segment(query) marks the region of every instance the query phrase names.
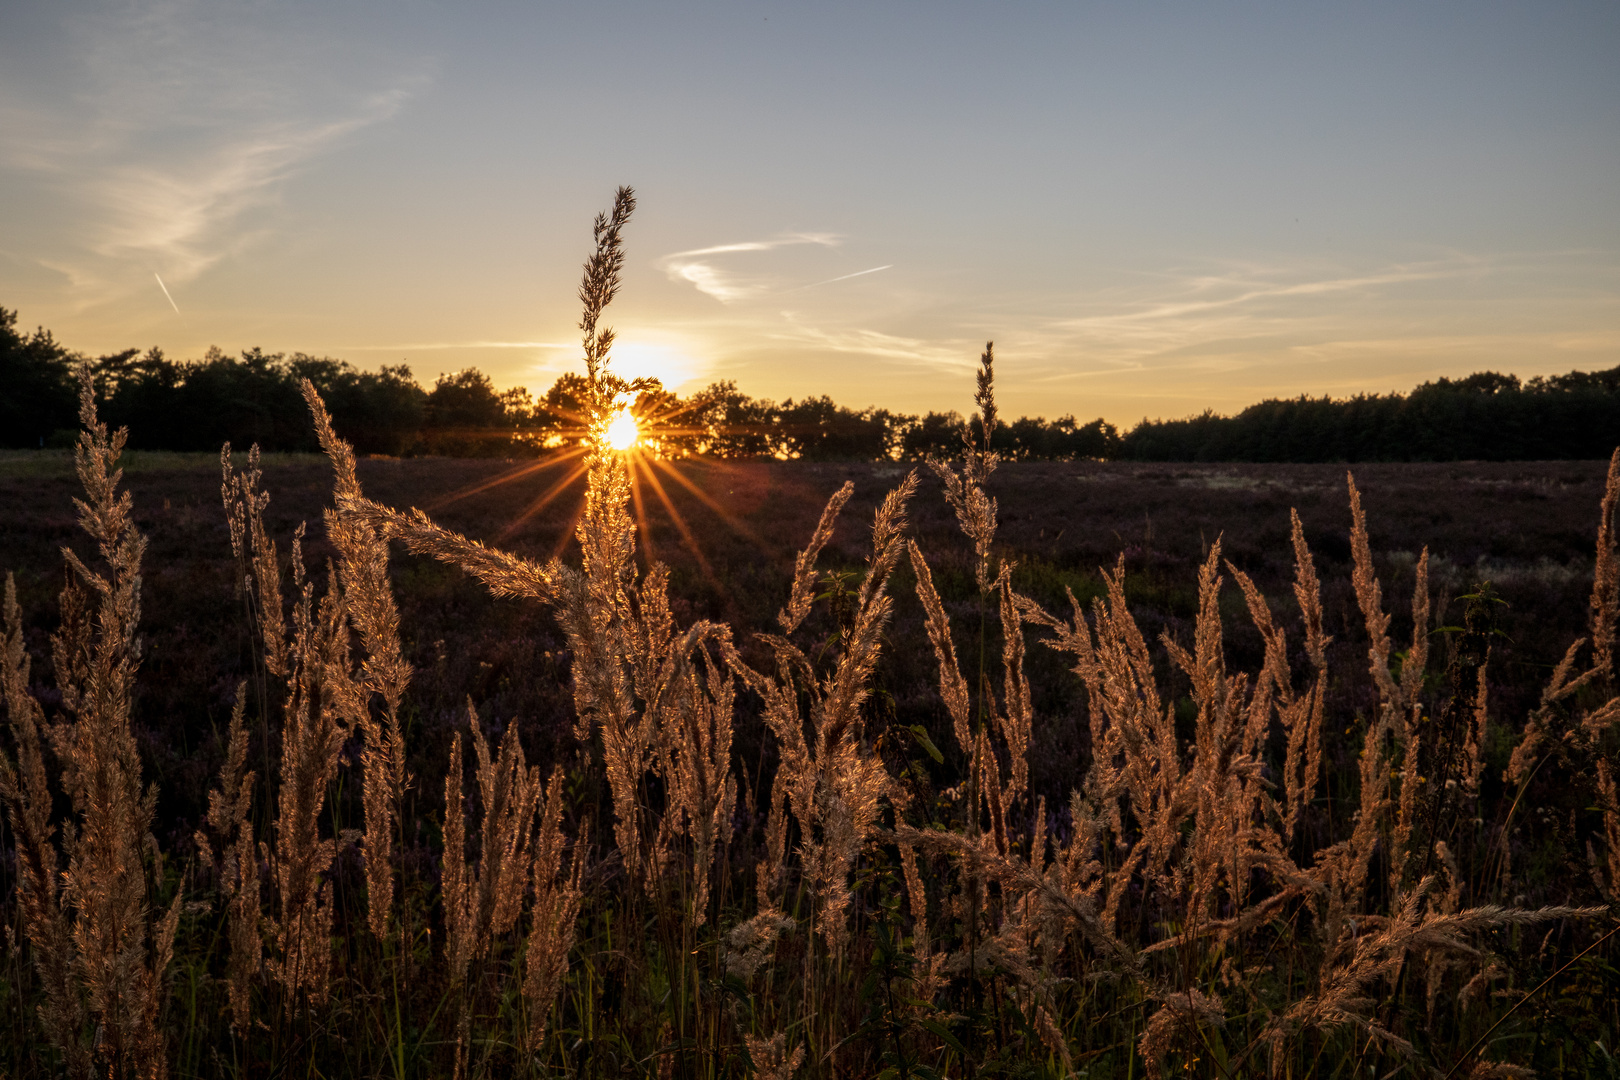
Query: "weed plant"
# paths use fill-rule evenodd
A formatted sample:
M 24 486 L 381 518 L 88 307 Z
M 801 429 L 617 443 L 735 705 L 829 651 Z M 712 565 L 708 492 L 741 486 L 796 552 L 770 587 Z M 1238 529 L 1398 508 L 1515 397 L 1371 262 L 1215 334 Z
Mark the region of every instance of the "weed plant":
M 369 499 L 314 387 L 304 391 L 333 475 L 325 571 L 307 567 L 302 534 L 271 536 L 256 447 L 241 470 L 225 448 L 221 487 L 241 615 L 256 641 L 251 676 L 239 684 L 203 828 L 164 853 L 132 726 L 144 542 L 118 489 L 123 436 L 99 423 L 88 377 L 81 394 L 80 525 L 98 544 L 97 567 L 70 551 L 48 684 L 34 677 L 9 576 L 0 676 L 10 731 L 0 767 L 13 917 L 0 976 L 0 1071 L 12 1076 L 1136 1077 L 1620 1076 L 1614 1060 L 1620 861 L 1615 636 L 1620 604 L 1620 452 L 1611 463 L 1600 515 L 1590 618 L 1492 770 L 1490 675 L 1501 599 L 1482 581 L 1459 598 L 1458 625 L 1433 625 L 1427 550 L 1411 560 L 1411 607 L 1398 641 L 1352 479 L 1347 560 L 1364 640 L 1336 644 L 1327 633 L 1317 562 L 1292 515 L 1293 595 L 1269 600 L 1212 537 L 1192 589 L 1193 633 L 1149 639 L 1127 599 L 1124 554 L 1090 601 L 1055 611 L 1026 593 L 997 543 L 994 355 L 987 345 L 959 460 L 930 462 L 970 549 L 962 588 L 940 589 L 933 559 L 907 532 L 918 475 L 905 475 L 875 510 L 865 565 L 820 569 L 853 485 L 835 491 L 801 554 L 771 630 L 678 618 L 664 565 L 637 569 L 634 461 L 606 432 L 643 387 L 615 376 L 604 312 L 617 291 L 633 194 L 620 189 L 583 276 L 585 498 L 576 560 L 523 558 Z M 458 567 L 496 594 L 544 607 L 567 640 L 574 743 L 554 760 L 529 761 L 516 724 L 493 725 L 470 696 L 439 785 L 409 775 L 411 680 L 389 568 L 390 545 Z M 1088 706 L 1087 752 L 1062 805 L 1032 790 L 1030 754 L 1042 722 L 1031 651 L 1063 657 Z M 922 609 L 943 726 L 898 723 L 882 674 L 897 601 Z M 1233 671 L 1225 638 L 1235 617 L 1259 640 L 1258 663 Z M 1525 798 L 1550 776 L 1575 796 L 1557 815 Z M 1340 714 L 1346 676 L 1343 650 L 1356 652 L 1364 708 Z

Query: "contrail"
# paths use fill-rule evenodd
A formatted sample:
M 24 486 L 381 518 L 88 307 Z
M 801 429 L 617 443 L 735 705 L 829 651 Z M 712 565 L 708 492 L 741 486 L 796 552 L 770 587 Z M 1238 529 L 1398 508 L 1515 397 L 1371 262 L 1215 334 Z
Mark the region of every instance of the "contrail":
M 845 280 L 892 268 L 894 264 L 888 264 L 872 268 L 809 284 L 790 291 L 797 291 Z
M 177 305 L 158 274 L 154 271 L 154 276 L 167 299 L 168 299 L 178 316 L 180 313 Z

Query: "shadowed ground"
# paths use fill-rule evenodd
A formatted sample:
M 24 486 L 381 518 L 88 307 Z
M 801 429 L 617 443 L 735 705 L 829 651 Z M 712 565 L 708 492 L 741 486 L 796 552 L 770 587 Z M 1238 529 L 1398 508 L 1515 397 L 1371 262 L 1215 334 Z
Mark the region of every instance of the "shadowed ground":
M 1016 585 L 1053 610 L 1066 607 L 1065 587 L 1085 603 L 1101 589 L 1098 569 L 1125 555 L 1129 594 L 1151 643 L 1162 631 L 1190 644 L 1198 562 L 1218 535 L 1227 558 L 1253 576 L 1287 626 L 1294 625 L 1288 508 L 1298 508 L 1324 580 L 1324 604 L 1345 688 L 1330 716 L 1368 708 L 1363 633 L 1349 582 L 1348 512 L 1342 465 L 1004 464 L 989 484 L 1000 505 L 999 553 L 1018 561 Z M 1519 725 L 1559 655 L 1584 628 L 1604 462 L 1361 465 L 1355 469 L 1399 642 L 1417 552 L 1429 545 L 1437 626 L 1459 620 L 1453 599 L 1487 577 L 1509 604 L 1491 666 L 1492 715 L 1501 724 Z M 165 844 L 185 845 L 203 811 L 234 689 L 250 668 L 249 635 L 231 583 L 232 559 L 220 501 L 218 461 L 209 455 L 131 454 L 125 480 L 150 547 L 145 558 L 143 695 L 136 708 L 146 763 L 161 792 L 159 827 Z M 825 499 L 847 479 L 857 490 L 821 563 L 823 569 L 859 570 L 876 502 L 905 474 L 900 465 L 683 462 L 638 472 L 639 550 L 670 565 L 678 619 L 724 618 L 740 635 L 770 629 L 787 592 L 794 553 L 809 536 Z M 572 705 L 566 648 L 548 613 L 517 601 L 492 599 L 454 568 L 399 554 L 393 566 L 407 656 L 418 669 L 410 691 L 408 740 L 417 793 L 437 790 L 448 732 L 471 696 L 492 731 L 518 721 L 534 761 L 573 758 Z M 561 483 L 571 466 L 456 459 L 370 460 L 359 463 L 366 494 L 390 505 L 422 507 L 447 526 L 534 557 L 578 558 L 570 533 L 583 482 Z M 71 501 L 79 491 L 68 453 L 0 454 L 0 570 L 15 571 L 38 681 L 46 674 L 64 543 L 88 554 Z M 1052 652 L 1036 647 L 1029 654 L 1038 714 L 1031 777 L 1035 790 L 1060 798 L 1084 771 L 1087 725 L 1080 685 Z M 901 570 L 890 648 L 877 676 L 880 710 L 901 723 L 925 723 L 945 748 L 948 730 L 907 569 Z M 308 522 L 305 560 L 320 588 L 328 552 L 320 513 L 330 498 L 330 473 L 320 457 L 278 455 L 266 458 L 267 521 L 285 557 L 298 522 Z M 966 669 L 978 663 L 969 548 L 927 470 L 911 518 L 955 622 Z M 1257 664 L 1260 650 L 1234 586 L 1225 592 L 1230 660 L 1240 668 Z M 756 782 L 772 756 L 756 726 L 744 723 L 736 743 Z M 1329 749 L 1330 767 L 1350 768 L 1353 741 Z

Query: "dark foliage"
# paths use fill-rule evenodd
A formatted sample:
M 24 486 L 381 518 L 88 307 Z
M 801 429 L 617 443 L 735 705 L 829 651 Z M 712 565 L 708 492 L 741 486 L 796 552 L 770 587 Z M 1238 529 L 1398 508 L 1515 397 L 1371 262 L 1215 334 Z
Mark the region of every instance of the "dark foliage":
M 345 362 L 296 353 L 289 357 L 252 348 L 235 357 L 213 348 L 198 362 L 174 362 L 155 348 L 142 355 L 132 350 L 101 358 L 91 364 L 105 399 L 104 412 L 110 424 L 130 427 L 132 448 L 187 451 L 214 450 L 226 440 L 238 446 L 256 444 L 284 451 L 317 451 L 298 384 L 307 377 L 325 394 L 337 424 L 361 453 L 398 455 L 415 450 L 425 415 L 426 397 L 405 365 L 384 367 L 378 372 L 360 372 Z
M 73 428 L 76 416 L 77 398 L 71 375 L 75 356 L 42 328 L 27 336 L 17 330 L 17 312 L 0 307 L 0 394 L 0 445 L 11 447 L 44 447 L 60 429 L 69 442 L 77 435 Z
M 1619 367 L 1599 372 L 1577 372 L 1522 381 L 1516 376 L 1487 372 L 1423 384 L 1409 394 L 1361 395 L 1345 400 L 1303 397 L 1293 400 L 1266 400 L 1228 418 L 1209 413 L 1177 421 L 1144 421 L 1123 438 L 1118 457 L 1147 461 L 1354 462 L 1358 461 L 1549 460 L 1593 459 L 1607 456 L 1620 434 L 1620 371 Z
M 584 376 L 565 373 L 538 399 L 523 386 L 501 391 L 477 368 L 442 375 L 425 391 L 404 364 L 364 373 L 339 360 L 250 349 L 233 358 L 215 347 L 198 361 L 171 361 L 158 350 L 128 350 L 90 361 L 60 345 L 44 328 L 25 336 L 16 329 L 17 313 L 0 308 L 0 445 L 19 448 L 71 443 L 74 418 L 73 368 L 88 361 L 96 373 L 109 423 L 129 426 L 135 449 L 209 450 L 226 441 L 276 451 L 314 451 L 297 380 L 308 376 L 329 404 L 335 427 L 360 453 L 392 456 L 533 457 L 578 445 Z M 1146 420 L 1125 434 L 1103 420 L 1024 418 L 996 425 L 992 445 L 1007 460 L 1037 461 L 1292 462 L 1584 460 L 1605 458 L 1620 437 L 1620 372 L 1619 368 L 1529 379 L 1489 372 L 1426 383 L 1407 394 L 1263 401 L 1229 417 L 1209 413 L 1177 420 Z M 752 398 L 725 380 L 681 398 L 655 385 L 642 390 L 633 408 L 662 456 L 823 461 L 917 460 L 957 454 L 967 422 L 955 412 L 910 415 L 873 407 L 852 410 L 824 395 L 782 402 Z

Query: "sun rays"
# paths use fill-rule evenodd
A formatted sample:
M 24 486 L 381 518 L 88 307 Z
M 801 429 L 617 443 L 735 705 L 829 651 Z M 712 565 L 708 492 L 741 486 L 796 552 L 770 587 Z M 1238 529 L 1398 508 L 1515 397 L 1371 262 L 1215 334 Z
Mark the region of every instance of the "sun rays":
M 572 448 L 532 462 L 526 462 L 489 480 L 459 489 L 428 505 L 426 509 L 434 511 L 461 500 L 518 480 L 582 456 L 583 449 Z
M 711 565 L 701 548 L 691 528 L 675 506 L 655 474 L 645 461 L 636 460 L 632 475 L 639 471 L 651 487 L 668 514 L 670 521 L 697 562 L 705 578 L 718 593 L 725 595 L 726 589 L 715 574 Z M 645 540 L 649 538 L 650 527 L 638 498 L 634 507 L 637 518 L 638 530 Z M 649 560 L 652 555 L 649 546 Z
M 587 468 L 583 461 L 577 461 L 572 468 L 526 508 L 519 516 L 505 526 L 500 534 L 500 538 L 504 540 L 516 533 L 519 528 L 586 474 Z M 580 455 L 576 453 L 572 457 L 578 458 Z
M 730 512 L 711 496 L 678 471 L 671 462 L 655 458 L 648 458 L 647 463 L 665 472 L 719 517 L 722 521 L 754 544 L 763 546 L 765 542 L 759 534 L 740 518 Z
M 671 399 L 655 389 L 640 395 L 623 394 L 607 417 L 594 423 L 582 412 L 568 412 L 561 445 L 543 449 L 544 458 L 513 464 L 492 477 L 476 480 L 437 499 L 428 508 L 438 509 L 495 493 L 523 491 L 516 514 L 507 511 L 488 524 L 496 542 L 523 544 L 523 534 L 545 533 L 553 557 L 561 557 L 575 541 L 583 500 L 589 448 L 593 441 L 623 456 L 630 484 L 631 507 L 643 556 L 648 565 L 659 560 L 661 543 L 654 533 L 670 527 L 716 594 L 728 593 L 704 547 L 704 537 L 713 536 L 716 522 L 691 517 L 696 507 L 675 495 L 687 496 L 716 518 L 721 527 L 759 549 L 766 544 L 757 530 L 706 490 L 703 480 L 680 466 L 680 459 L 693 452 L 688 444 L 730 435 L 691 415 L 692 404 Z M 720 462 L 707 462 L 700 470 L 728 472 Z M 669 488 L 666 479 L 678 486 L 679 493 Z

